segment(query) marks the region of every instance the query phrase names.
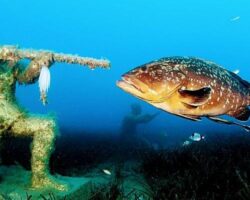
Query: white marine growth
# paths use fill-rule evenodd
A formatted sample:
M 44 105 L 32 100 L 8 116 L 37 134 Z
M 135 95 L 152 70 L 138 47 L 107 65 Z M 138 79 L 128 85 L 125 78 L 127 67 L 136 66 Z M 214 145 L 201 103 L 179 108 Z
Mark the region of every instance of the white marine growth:
M 42 99 L 44 96 L 45 98 L 48 91 L 50 86 L 51 78 L 50 72 L 48 68 L 49 67 L 43 66 L 41 69 L 41 70 L 38 82 L 39 82 L 39 86 L 40 92 Z M 44 104 L 46 103 L 44 102 L 43 102 Z

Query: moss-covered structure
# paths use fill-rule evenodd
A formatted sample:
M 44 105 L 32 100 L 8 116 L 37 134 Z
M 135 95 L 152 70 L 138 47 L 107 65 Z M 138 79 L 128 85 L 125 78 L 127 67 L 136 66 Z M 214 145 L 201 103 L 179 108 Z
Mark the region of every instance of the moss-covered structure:
M 73 64 L 87 65 L 91 68 L 94 68 L 98 66 L 105 68 L 109 67 L 109 62 L 106 60 L 99 60 L 64 54 L 60 54 L 48 51 L 39 51 L 20 49 L 14 46 L 2 46 L 0 49 L 0 139 L 3 134 L 11 134 L 18 137 L 22 136 L 29 137 L 33 137 L 33 140 L 31 149 L 32 153 L 31 164 L 32 173 L 31 184 L 31 188 L 42 188 L 46 187 L 61 190 L 67 190 L 67 184 L 63 183 L 49 175 L 49 170 L 48 166 L 51 153 L 53 151 L 56 134 L 56 123 L 52 117 L 44 117 L 28 114 L 30 113 L 24 111 L 18 104 L 15 97 L 15 90 L 16 82 L 23 84 L 31 84 L 37 81 L 42 67 L 46 67 L 50 68 L 55 62 L 63 62 Z M 31 62 L 26 66 L 20 62 L 23 59 L 29 59 Z M 46 100 L 46 95 L 41 93 L 41 99 L 44 103 Z

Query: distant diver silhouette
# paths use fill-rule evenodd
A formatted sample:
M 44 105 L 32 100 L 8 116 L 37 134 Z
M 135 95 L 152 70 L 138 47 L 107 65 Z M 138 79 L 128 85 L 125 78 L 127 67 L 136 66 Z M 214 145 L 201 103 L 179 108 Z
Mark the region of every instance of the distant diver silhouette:
M 159 113 L 153 114 L 142 114 L 141 106 L 138 104 L 132 104 L 131 107 L 131 113 L 125 116 L 122 122 L 121 130 L 121 134 L 120 136 L 122 141 L 125 142 L 133 141 L 137 136 L 137 126 L 140 124 L 144 124 L 148 123 L 154 119 L 158 114 Z

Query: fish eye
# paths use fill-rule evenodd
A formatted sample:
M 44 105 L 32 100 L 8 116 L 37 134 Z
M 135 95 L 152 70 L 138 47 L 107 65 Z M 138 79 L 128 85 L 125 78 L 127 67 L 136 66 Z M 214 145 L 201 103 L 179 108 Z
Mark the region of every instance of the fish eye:
M 141 69 L 142 71 L 146 71 L 147 67 L 146 69 L 146 66 L 142 66 Z

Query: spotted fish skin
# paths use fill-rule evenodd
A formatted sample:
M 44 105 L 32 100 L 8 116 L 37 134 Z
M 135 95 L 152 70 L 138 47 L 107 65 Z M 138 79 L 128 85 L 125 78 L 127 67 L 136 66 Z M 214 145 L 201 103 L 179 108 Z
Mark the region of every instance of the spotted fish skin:
M 226 114 L 241 120 L 247 120 L 250 114 L 248 107 L 247 107 L 250 103 L 250 84 L 246 81 L 242 79 L 237 75 L 212 62 L 197 58 L 191 57 L 167 57 L 143 65 L 136 68 L 123 75 L 123 83 L 118 83 L 119 86 L 126 91 L 138 97 L 159 108 L 171 113 L 189 118 L 193 118 L 205 116 L 216 116 Z

